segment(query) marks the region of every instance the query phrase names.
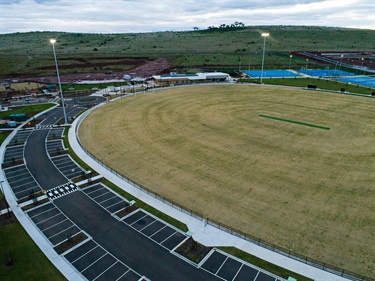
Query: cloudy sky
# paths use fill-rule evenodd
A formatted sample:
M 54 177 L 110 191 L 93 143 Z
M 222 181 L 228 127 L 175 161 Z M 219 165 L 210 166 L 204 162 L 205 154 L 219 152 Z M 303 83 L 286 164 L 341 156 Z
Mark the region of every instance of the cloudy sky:
M 239 21 L 249 25 L 309 25 L 346 27 L 375 29 L 375 0 L 240 0 L 161 0 L 157 1 L 147 0 L 0 0 L 0 33 L 6 33 L 36 31 L 54 31 L 104 33 L 139 32 L 190 30 L 194 27 L 205 28 L 212 25 L 217 26 L 223 23 L 228 24 Z

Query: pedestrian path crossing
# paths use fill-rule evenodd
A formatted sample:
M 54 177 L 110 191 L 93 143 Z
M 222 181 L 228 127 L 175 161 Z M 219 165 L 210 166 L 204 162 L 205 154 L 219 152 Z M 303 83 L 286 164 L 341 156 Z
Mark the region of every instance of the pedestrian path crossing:
M 46 194 L 49 199 L 54 200 L 59 198 L 63 196 L 78 190 L 78 187 L 73 183 L 68 183 L 54 188 L 47 191 Z

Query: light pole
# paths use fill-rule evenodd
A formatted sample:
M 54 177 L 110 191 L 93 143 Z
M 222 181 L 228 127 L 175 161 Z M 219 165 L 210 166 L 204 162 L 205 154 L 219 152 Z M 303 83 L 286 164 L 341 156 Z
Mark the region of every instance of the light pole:
M 290 55 L 289 67 L 289 71 L 291 68 L 291 63 L 293 55 Z
M 361 58 L 362 62 L 362 66 L 361 67 L 363 71 L 363 76 L 365 74 L 364 67 L 363 69 L 364 62 L 364 58 Z
M 308 69 L 308 65 L 309 59 L 306 59 L 306 71 Z
M 63 111 L 65 124 L 68 124 L 67 119 L 65 108 L 65 104 L 64 102 L 62 90 L 59 73 L 57 60 L 55 48 L 56 39 L 50 39 L 50 43 L 52 44 L 53 48 L 54 57 L 55 61 L 56 69 L 58 80 L 59 87 L 61 100 L 62 104 Z
M 260 84 L 262 84 L 263 76 L 264 66 L 265 52 L 266 42 L 266 38 L 271 34 L 267 33 L 262 33 L 261 36 L 264 37 L 263 52 L 262 60 L 262 64 L 261 75 Z
M 344 56 L 342 53 L 340 60 L 339 72 L 341 69 L 343 57 Z

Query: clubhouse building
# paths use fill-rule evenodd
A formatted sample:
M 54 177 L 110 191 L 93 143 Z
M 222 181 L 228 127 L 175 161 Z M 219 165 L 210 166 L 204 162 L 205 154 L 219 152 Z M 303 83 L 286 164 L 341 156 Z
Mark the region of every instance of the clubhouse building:
M 219 72 L 200 73 L 192 74 L 179 74 L 175 72 L 171 73 L 166 75 L 156 75 L 152 76 L 154 83 L 160 86 L 171 86 L 186 85 L 199 83 L 220 82 L 230 82 L 230 75 L 225 73 Z

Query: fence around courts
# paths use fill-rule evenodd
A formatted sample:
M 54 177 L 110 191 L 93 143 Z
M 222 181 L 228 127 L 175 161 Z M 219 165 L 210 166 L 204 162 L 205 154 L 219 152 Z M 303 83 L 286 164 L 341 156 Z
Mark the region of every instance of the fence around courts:
M 343 78 L 334 79 L 341 82 L 353 84 L 358 85 L 375 88 L 375 77 L 361 76 L 357 77 Z
M 317 268 L 354 281 L 375 281 L 375 278 L 373 278 L 358 274 L 320 261 L 297 253 L 284 248 L 238 230 L 213 219 L 205 217 L 203 215 L 177 203 L 127 178 L 117 171 L 111 168 L 97 158 L 86 149 L 84 147 L 79 139 L 78 130 L 81 123 L 91 112 L 105 104 L 103 103 L 91 108 L 78 117 L 76 129 L 75 133 L 78 143 L 85 153 L 91 157 L 95 161 L 106 169 L 133 186 L 164 203 L 177 209 L 199 220 L 204 221 L 208 224 L 218 228 L 237 237 L 272 251 Z M 113 101 L 125 97 L 119 97 L 111 101 Z

